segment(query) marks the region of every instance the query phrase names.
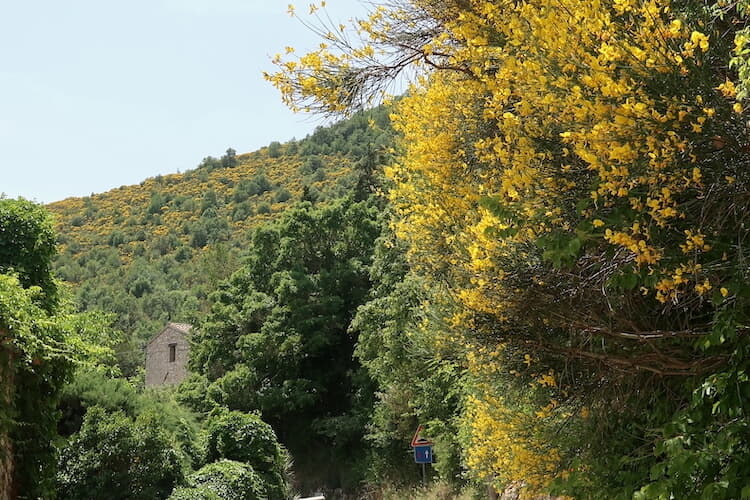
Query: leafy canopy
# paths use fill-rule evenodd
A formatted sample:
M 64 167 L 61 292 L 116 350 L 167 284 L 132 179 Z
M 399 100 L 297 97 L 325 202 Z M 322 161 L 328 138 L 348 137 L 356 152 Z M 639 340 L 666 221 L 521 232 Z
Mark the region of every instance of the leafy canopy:
M 339 114 L 371 100 L 393 77 L 415 71 L 408 94 L 398 103 L 394 124 L 403 137 L 401 157 L 385 171 L 394 184 L 389 196 L 395 210 L 394 231 L 407 245 L 408 264 L 436 293 L 423 308 L 426 343 L 437 358 L 459 359 L 466 372 L 459 382 L 464 395 L 461 419 L 463 463 L 471 476 L 501 487 L 519 481 L 530 491 L 548 489 L 554 479 L 559 492 L 582 497 L 707 498 L 746 497 L 747 436 L 739 422 L 745 418 L 746 331 L 748 308 L 746 225 L 748 143 L 745 105 L 748 49 L 747 2 L 643 0 L 586 1 L 568 0 L 487 1 L 413 0 L 386 3 L 350 27 L 322 25 L 319 32 L 326 42 L 310 54 L 278 56 L 279 73 L 268 76 L 291 106 Z M 507 445 L 500 454 L 483 445 L 488 436 Z

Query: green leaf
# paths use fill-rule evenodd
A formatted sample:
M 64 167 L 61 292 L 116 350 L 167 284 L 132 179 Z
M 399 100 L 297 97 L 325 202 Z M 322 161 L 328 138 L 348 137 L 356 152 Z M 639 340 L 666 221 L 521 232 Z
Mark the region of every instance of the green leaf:
M 722 304 L 723 303 L 725 299 L 720 290 L 716 289 L 715 289 L 712 295 L 711 300 L 711 301 L 714 306 L 718 306 Z
M 567 248 L 570 255 L 574 257 L 577 256 L 581 248 L 581 241 L 579 238 L 575 237 L 569 241 Z
M 663 476 L 665 471 L 666 467 L 664 463 L 656 463 L 651 467 L 650 472 L 650 476 L 651 480 L 657 480 Z

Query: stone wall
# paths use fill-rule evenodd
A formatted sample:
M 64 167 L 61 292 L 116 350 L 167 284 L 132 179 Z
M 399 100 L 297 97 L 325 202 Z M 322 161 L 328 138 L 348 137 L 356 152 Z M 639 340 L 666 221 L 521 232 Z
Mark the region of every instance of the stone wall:
M 169 324 L 154 338 L 150 341 L 146 348 L 146 373 L 145 386 L 150 387 L 164 385 L 171 385 L 180 383 L 187 376 L 187 363 L 189 352 L 189 343 L 187 339 L 187 331 Z M 170 361 L 170 346 L 174 346 L 174 361 Z

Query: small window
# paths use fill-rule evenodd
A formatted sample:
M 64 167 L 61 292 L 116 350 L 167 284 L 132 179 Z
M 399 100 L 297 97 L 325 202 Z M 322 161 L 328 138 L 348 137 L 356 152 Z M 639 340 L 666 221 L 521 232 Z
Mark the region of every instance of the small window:
M 176 344 L 172 343 L 174 344 L 169 344 L 169 362 L 175 362 L 176 358 Z

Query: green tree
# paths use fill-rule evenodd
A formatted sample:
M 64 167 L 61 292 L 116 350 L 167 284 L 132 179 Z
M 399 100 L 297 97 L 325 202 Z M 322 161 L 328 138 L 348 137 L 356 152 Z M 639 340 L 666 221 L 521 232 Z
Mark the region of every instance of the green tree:
M 321 461 L 335 462 L 335 456 L 361 440 L 373 390 L 357 362 L 352 356 L 357 337 L 347 330 L 357 307 L 364 301 L 370 285 L 368 273 L 374 239 L 378 235 L 377 208 L 371 203 L 342 200 L 319 208 L 303 203 L 287 212 L 280 222 L 255 231 L 247 264 L 216 292 L 212 311 L 193 338 L 192 363 L 194 370 L 205 375 L 211 384 L 208 391 L 218 403 L 239 411 L 260 410 L 264 421 L 269 422 L 295 457 L 298 470 L 305 467 L 304 460 L 311 460 L 310 467 L 319 466 Z M 341 485 L 342 477 L 329 480 Z
M 216 191 L 212 189 L 208 189 L 203 195 L 201 202 L 200 210 L 202 214 L 205 214 L 209 209 L 213 209 L 219 205 L 219 198 Z
M 372 287 L 367 302 L 359 307 L 350 329 L 357 334 L 358 340 L 355 355 L 377 384 L 377 399 L 369 420 L 367 439 L 373 449 L 369 463 L 368 480 L 374 484 L 413 483 L 419 480 L 418 469 L 413 466 L 413 459 L 403 451 L 418 424 L 429 424 L 426 432 L 435 443 L 440 459 L 434 467 L 448 482 L 455 482 L 461 473 L 458 433 L 455 424 L 460 409 L 463 370 L 451 352 L 437 352 L 430 346 L 429 339 L 434 332 L 426 331 L 420 326 L 426 318 L 434 315 L 435 311 L 424 306 L 433 293 L 426 281 L 411 271 L 406 259 L 406 246 L 386 226 L 375 244 L 374 261 L 370 269 Z
M 121 412 L 109 413 L 99 406 L 88 409 L 81 428 L 61 451 L 57 478 L 58 492 L 64 498 L 86 500 L 93 498 L 134 499 L 150 500 L 167 498 L 174 486 L 182 480 L 184 475 L 183 466 L 184 458 L 175 447 L 160 423 L 160 417 L 156 414 L 145 414 L 134 421 Z
M 55 252 L 55 239 L 50 218 L 44 209 L 28 201 L 0 199 L 0 379 L 3 387 L 0 393 L 0 495 L 12 496 L 21 492 L 29 497 L 44 497 L 52 494 L 54 473 L 54 446 L 58 412 L 56 408 L 61 388 L 72 375 L 77 361 L 100 361 L 111 355 L 111 340 L 108 319 L 96 313 L 77 315 L 71 313 L 72 305 L 62 298 L 51 271 L 51 262 Z
M 232 148 L 227 148 L 225 155 L 222 156 L 220 160 L 223 168 L 231 168 L 237 166 L 238 162 L 236 155 L 236 151 Z
M 61 413 L 61 418 L 58 423 L 58 429 L 61 435 L 67 438 L 80 431 L 84 419 L 89 408 L 99 408 L 111 413 L 120 411 L 132 420 L 151 415 L 159 415 L 159 427 L 168 435 L 171 442 L 193 466 L 197 466 L 203 462 L 203 445 L 198 438 L 200 427 L 196 416 L 184 406 L 178 403 L 174 397 L 174 392 L 166 390 L 140 391 L 127 379 L 112 376 L 99 369 L 79 369 L 72 380 L 62 389 L 59 406 Z
M 45 308 L 51 310 L 57 302 L 57 285 L 54 280 L 51 268 L 56 251 L 55 234 L 50 216 L 44 208 L 29 201 L 21 199 L 16 200 L 0 199 L 0 274 L 16 273 L 23 287 L 37 286 L 41 288 L 42 293 L 40 297 Z
M 154 192 L 151 196 L 147 211 L 148 214 L 156 214 L 160 213 L 162 207 L 167 201 L 164 196 L 162 192 Z
M 323 167 L 323 161 L 319 156 L 315 155 L 309 155 L 306 159 L 300 168 L 303 174 L 310 174 L 315 172 Z
M 276 194 L 274 198 L 277 203 L 282 203 L 288 201 L 292 196 L 290 192 L 286 189 L 282 188 L 276 192 Z
M 267 152 L 269 157 L 272 158 L 278 158 L 281 154 L 281 144 L 277 141 L 271 141 L 273 142 L 269 143 Z

